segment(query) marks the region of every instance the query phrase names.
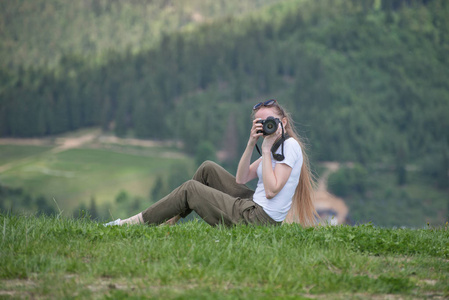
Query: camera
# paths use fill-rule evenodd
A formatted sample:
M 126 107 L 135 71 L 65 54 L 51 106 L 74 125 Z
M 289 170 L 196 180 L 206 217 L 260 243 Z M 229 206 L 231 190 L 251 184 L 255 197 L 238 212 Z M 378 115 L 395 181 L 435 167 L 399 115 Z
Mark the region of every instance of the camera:
M 263 130 L 261 131 L 257 131 L 257 133 L 263 133 L 263 135 L 270 135 L 277 131 L 280 120 L 271 116 L 270 116 L 263 120 L 259 120 L 255 123 L 261 123 L 263 126 Z

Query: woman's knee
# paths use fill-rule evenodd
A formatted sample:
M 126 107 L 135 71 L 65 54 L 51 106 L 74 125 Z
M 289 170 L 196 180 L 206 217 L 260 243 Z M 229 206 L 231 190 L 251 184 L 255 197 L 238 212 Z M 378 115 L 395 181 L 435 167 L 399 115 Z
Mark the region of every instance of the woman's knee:
M 199 169 L 203 170 L 207 170 L 206 171 L 211 169 L 215 169 L 218 165 L 218 164 L 212 161 L 208 160 L 204 161 L 200 166 Z
M 201 182 L 194 179 L 193 179 L 186 181 L 183 185 L 183 189 L 186 193 L 187 197 L 194 199 L 200 198 L 205 195 L 203 194 L 206 192 L 205 189 L 210 188 L 207 185 Z
M 185 182 L 182 187 L 185 191 L 186 190 L 193 192 L 197 190 L 199 184 L 200 186 L 201 184 L 201 183 L 195 180 L 192 179 Z
M 198 181 L 192 179 L 185 182 L 182 187 L 185 192 L 187 202 L 188 202 L 191 209 L 195 209 L 195 204 L 196 206 L 198 202 L 201 202 L 202 197 L 204 193 L 204 184 L 203 184 Z
M 197 170 L 193 178 L 196 180 L 201 181 L 200 178 L 206 178 L 204 177 L 207 173 L 208 175 L 210 172 L 218 167 L 218 166 L 219 165 L 212 161 L 207 160 L 203 162 Z

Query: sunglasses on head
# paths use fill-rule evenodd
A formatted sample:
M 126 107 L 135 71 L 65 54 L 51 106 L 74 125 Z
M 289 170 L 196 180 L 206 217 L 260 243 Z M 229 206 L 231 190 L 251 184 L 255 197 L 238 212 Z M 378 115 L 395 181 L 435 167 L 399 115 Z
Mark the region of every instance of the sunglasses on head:
M 253 110 L 256 110 L 263 106 L 266 107 L 268 107 L 273 105 L 278 101 L 274 99 L 269 99 L 271 100 L 268 100 L 264 102 L 260 102 L 253 106 Z

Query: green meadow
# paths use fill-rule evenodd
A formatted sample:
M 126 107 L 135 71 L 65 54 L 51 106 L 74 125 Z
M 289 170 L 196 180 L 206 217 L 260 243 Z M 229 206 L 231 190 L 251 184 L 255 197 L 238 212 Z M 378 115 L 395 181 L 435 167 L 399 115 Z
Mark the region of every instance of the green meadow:
M 8 145 L 0 145 L 0 184 L 14 188 L 22 188 L 33 197 L 43 196 L 53 202 L 53 198 L 61 209 L 68 213 L 83 203 L 88 205 L 93 197 L 98 205 L 113 202 L 119 193 L 123 191 L 129 191 L 132 196 L 147 198 L 157 176 L 167 173 L 172 165 L 183 163 L 190 164 L 192 160 L 175 149 L 168 147 L 148 147 L 111 144 L 92 143 L 81 148 L 70 149 L 60 152 L 51 151 L 56 147 L 46 146 Z
M 78 215 L 83 209 L 93 214 L 93 219 L 102 220 L 127 216 L 142 210 L 165 195 L 194 173 L 194 158 L 187 155 L 174 146 L 160 144 L 146 141 L 139 141 L 145 145 L 132 145 L 120 140 L 116 143 L 105 142 L 99 137 L 78 147 L 60 151 L 55 141 L 59 139 L 74 139 L 88 135 L 93 131 L 78 131 L 51 139 L 39 139 L 40 146 L 32 145 L 0 144 L 0 186 L 23 190 L 22 194 L 18 196 L 11 195 L 3 197 L 0 189 L 0 203 L 4 213 L 9 211 L 31 213 L 45 210 L 39 205 L 38 197 L 42 196 L 55 213 L 61 208 L 64 216 Z M 446 222 L 447 200 L 447 192 L 435 187 L 431 180 L 415 172 L 408 172 L 408 184 L 397 187 L 394 171 L 385 170 L 380 171 L 367 166 L 367 172 L 357 177 L 358 182 L 354 183 L 346 177 L 342 178 L 339 172 L 329 178 L 330 192 L 342 197 L 350 209 L 350 218 L 357 224 L 371 221 L 375 224 L 388 227 L 401 226 L 419 228 L 428 224 L 440 226 Z M 363 193 L 354 192 L 360 182 L 364 189 Z M 32 200 L 25 202 L 27 195 L 31 196 Z M 94 200 L 96 208 L 91 207 Z
M 231 228 L 213 227 L 199 221 L 192 221 L 175 226 L 150 227 L 143 225 L 120 227 L 105 227 L 88 219 L 75 219 L 60 217 L 0 215 L 0 297 L 13 298 L 117 299 L 122 298 L 187 299 L 447 299 L 449 295 L 449 227 L 414 229 L 389 229 L 375 227 L 369 224 L 360 226 L 321 226 L 306 229 L 295 225 L 271 227 L 237 226 Z

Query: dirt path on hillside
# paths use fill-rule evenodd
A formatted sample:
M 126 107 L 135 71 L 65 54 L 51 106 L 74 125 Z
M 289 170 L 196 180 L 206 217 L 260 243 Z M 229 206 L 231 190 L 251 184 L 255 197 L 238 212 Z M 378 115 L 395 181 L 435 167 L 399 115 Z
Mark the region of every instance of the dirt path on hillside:
M 180 147 L 180 144 L 172 141 L 167 142 L 135 139 L 128 138 L 124 139 L 113 136 L 108 136 L 102 135 L 100 130 L 93 130 L 95 131 L 77 136 L 72 136 L 52 138 L 0 138 L 0 145 L 19 145 L 42 146 L 52 146 L 55 147 L 44 153 L 58 153 L 72 149 L 82 147 L 97 142 L 103 144 L 116 144 L 138 146 L 150 148 L 152 147 L 175 146 Z M 0 173 L 7 171 L 17 164 L 23 164 L 32 159 L 36 155 L 32 155 L 27 157 L 4 164 L 0 166 Z M 176 157 L 176 155 L 171 153 L 163 153 L 162 156 L 167 157 Z
M 4 138 L 0 139 L 0 145 L 16 145 L 49 146 L 56 146 L 47 152 L 58 153 L 74 148 L 77 148 L 85 144 L 94 140 L 98 136 L 98 132 L 88 134 L 77 137 L 58 138 L 54 140 L 49 138 L 36 139 L 16 138 Z M 14 166 L 18 164 L 22 164 L 28 162 L 36 155 L 32 155 L 25 158 L 20 159 L 0 166 L 0 173 L 4 172 L 10 169 Z
M 347 218 L 349 210 L 345 203 L 343 199 L 339 198 L 334 195 L 330 194 L 327 189 L 327 185 L 328 179 L 330 174 L 338 170 L 341 165 L 337 162 L 327 162 L 322 164 L 326 167 L 326 170 L 318 180 L 317 189 L 315 192 L 314 199 L 315 208 L 319 211 L 335 211 L 336 214 L 337 224 L 344 224 Z
M 79 137 L 63 138 L 57 139 L 55 143 L 61 145 L 51 150 L 52 153 L 59 153 L 70 149 L 77 148 L 78 148 L 87 143 L 91 142 L 98 137 L 98 133 L 93 133 L 85 135 Z
M 96 141 L 107 144 L 117 144 L 137 146 L 147 147 L 182 146 L 179 142 L 169 141 L 164 141 L 144 140 L 129 138 L 120 138 L 113 136 L 102 135 L 100 132 L 95 132 L 91 133 L 73 137 L 45 138 L 0 138 L 0 145 L 20 145 L 41 146 L 48 145 L 56 147 L 50 151 L 59 152 L 74 148 L 78 148 L 90 142 Z

